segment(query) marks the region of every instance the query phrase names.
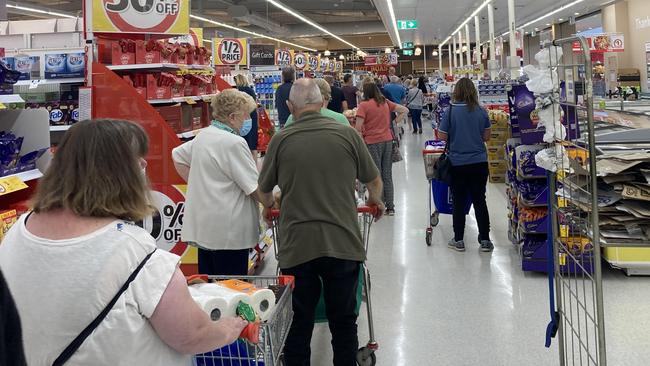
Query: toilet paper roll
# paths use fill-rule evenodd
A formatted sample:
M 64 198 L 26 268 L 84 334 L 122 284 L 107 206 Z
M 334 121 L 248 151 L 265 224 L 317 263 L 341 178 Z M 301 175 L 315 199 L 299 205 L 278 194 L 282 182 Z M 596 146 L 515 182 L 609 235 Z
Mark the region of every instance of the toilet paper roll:
M 232 306 L 224 299 L 216 297 L 210 296 L 193 296 L 193 300 L 197 303 L 202 310 L 208 314 L 213 321 L 217 321 L 225 317 L 234 317 L 236 314 L 236 306 Z
M 260 289 L 250 295 L 251 305 L 254 309 L 258 315 L 261 321 L 265 321 L 269 319 L 272 313 L 275 306 L 275 295 L 273 291 L 268 289 Z
M 240 301 L 250 304 L 252 299 L 243 293 L 223 287 L 213 283 L 201 283 L 201 284 L 190 286 L 201 294 L 220 298 L 226 300 L 230 306 L 234 306 L 236 309 Z

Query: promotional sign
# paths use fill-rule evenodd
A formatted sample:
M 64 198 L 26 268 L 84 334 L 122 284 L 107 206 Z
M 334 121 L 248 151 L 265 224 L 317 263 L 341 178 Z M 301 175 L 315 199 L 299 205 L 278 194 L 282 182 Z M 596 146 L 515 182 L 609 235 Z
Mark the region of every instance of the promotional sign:
M 252 66 L 268 66 L 275 65 L 275 46 L 271 45 L 250 45 L 250 56 L 249 64 Z
M 398 65 L 398 57 L 396 53 L 392 53 L 390 54 L 385 54 L 366 56 L 364 59 L 364 64 L 368 66 L 375 65 Z
M 338 72 L 342 72 L 343 70 L 343 61 L 338 61 L 336 62 L 335 71 Z
M 292 50 L 284 49 L 280 49 L 275 51 L 275 64 L 279 66 L 288 66 L 292 64 L 293 60 L 293 52 Z
M 334 59 L 330 59 L 328 63 L 327 70 L 327 71 L 331 72 L 335 72 L 336 71 L 336 67 L 337 61 Z
M 589 48 L 591 52 L 597 52 L 601 53 L 608 52 L 623 52 L 625 43 L 623 34 L 612 33 L 610 34 L 605 34 L 593 35 L 586 38 L 587 43 Z M 579 42 L 573 42 L 573 52 L 583 52 Z
M 247 40 L 244 38 L 213 38 L 213 59 L 214 65 L 247 65 Z
M 309 55 L 308 60 L 308 64 L 309 70 L 313 71 L 317 71 L 319 69 L 320 63 L 320 56 L 318 55 Z
M 157 0 L 92 0 L 92 28 L 95 33 L 136 33 L 181 35 L 190 34 L 189 18 L 190 0 Z
M 325 72 L 328 71 L 329 62 L 329 58 L 327 57 L 322 57 L 324 58 L 320 58 L 320 70 L 321 72 Z
M 302 52 L 299 52 L 294 55 L 294 63 L 295 67 L 297 70 L 301 70 L 305 69 L 308 63 L 308 55 Z

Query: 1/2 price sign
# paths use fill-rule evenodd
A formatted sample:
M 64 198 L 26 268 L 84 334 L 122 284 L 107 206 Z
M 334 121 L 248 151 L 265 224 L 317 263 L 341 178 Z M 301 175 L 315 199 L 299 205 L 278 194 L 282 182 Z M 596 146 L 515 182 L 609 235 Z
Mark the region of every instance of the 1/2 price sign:
M 247 44 L 247 39 L 243 38 L 213 38 L 213 57 L 215 65 L 247 65 L 247 55 L 248 51 Z
M 93 31 L 99 33 L 136 33 L 155 34 L 178 35 L 189 34 L 189 0 L 93 0 L 92 19 L 85 19 L 91 21 Z
M 292 64 L 293 62 L 293 52 L 292 50 L 284 49 L 279 49 L 275 51 L 275 64 L 279 66 L 288 66 Z

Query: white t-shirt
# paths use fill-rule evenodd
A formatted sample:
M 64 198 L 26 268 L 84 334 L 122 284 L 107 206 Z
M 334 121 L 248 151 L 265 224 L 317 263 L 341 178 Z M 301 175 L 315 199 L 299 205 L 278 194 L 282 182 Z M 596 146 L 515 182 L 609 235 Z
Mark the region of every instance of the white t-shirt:
M 155 249 L 155 241 L 146 231 L 134 225 L 116 221 L 88 235 L 66 240 L 49 240 L 37 237 L 28 232 L 24 222 L 27 215 L 23 215 L 20 221 L 10 230 L 0 246 L 0 268 L 5 276 L 21 318 L 24 348 L 28 364 L 32 366 L 49 366 L 78 334 L 104 309 L 144 258 Z M 161 340 L 149 321 L 179 263 L 179 257 L 163 250 L 157 250 L 104 319 L 65 365 L 121 365 L 184 366 L 190 363 L 189 357 L 176 352 Z
M 250 195 L 258 188 L 258 171 L 254 160 L 246 142 L 242 137 L 214 127 L 209 127 L 201 132 L 195 139 L 178 147 L 173 150 L 173 157 L 175 161 L 190 167 L 182 231 L 182 240 L 195 243 L 201 247 L 214 250 L 240 250 L 254 247 L 259 240 L 259 205 Z

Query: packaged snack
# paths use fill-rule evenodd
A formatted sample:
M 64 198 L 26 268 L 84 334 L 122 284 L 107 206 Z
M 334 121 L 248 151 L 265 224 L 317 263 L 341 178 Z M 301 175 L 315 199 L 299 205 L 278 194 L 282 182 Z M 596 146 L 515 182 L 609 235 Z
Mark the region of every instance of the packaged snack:
M 7 211 L 0 212 L 0 244 L 5 235 L 17 220 L 17 210 L 9 210 Z

